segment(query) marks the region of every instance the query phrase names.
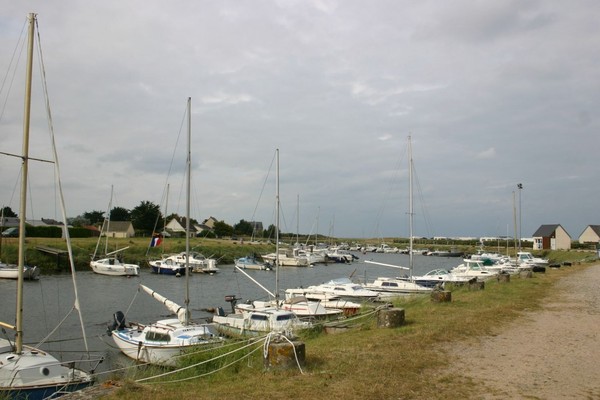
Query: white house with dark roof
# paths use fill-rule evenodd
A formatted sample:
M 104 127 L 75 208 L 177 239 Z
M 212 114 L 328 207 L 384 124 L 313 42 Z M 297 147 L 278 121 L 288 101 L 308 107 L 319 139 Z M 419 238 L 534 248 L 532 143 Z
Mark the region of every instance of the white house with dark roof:
M 580 244 L 589 243 L 600 243 L 600 225 L 588 225 L 585 229 L 580 235 L 578 240 Z
M 571 248 L 571 237 L 563 227 L 559 224 L 553 224 L 549 225 L 541 225 L 533 235 L 533 250 L 540 250 L 545 249 L 554 250 L 567 250 Z
M 103 235 L 114 238 L 130 238 L 135 236 L 135 231 L 131 221 L 109 221 L 107 228 Z
M 170 220 L 165 227 L 167 231 L 175 233 L 180 233 L 185 235 L 186 229 L 186 217 L 177 217 Z M 198 232 L 197 226 L 191 222 L 190 227 L 190 237 L 194 237 Z

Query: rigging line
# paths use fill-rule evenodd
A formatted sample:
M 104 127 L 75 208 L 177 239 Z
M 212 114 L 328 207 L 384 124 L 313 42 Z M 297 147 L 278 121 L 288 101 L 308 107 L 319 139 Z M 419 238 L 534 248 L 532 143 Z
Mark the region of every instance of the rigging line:
M 177 369 L 173 370 L 157 375 L 136 380 L 137 383 L 172 375 L 205 364 L 236 353 L 236 352 L 244 350 L 249 347 L 256 346 L 256 348 L 238 360 L 235 360 L 225 366 L 227 367 L 237 362 L 242 360 L 256 351 L 262 348 L 262 344 L 267 336 L 263 336 L 254 341 L 249 341 L 249 343 L 239 348 L 217 356 L 211 359 L 202 361 L 201 362 Z M 211 374 L 224 369 L 224 366 L 214 371 L 189 378 L 183 378 L 183 380 L 187 380 Z M 173 380 L 175 381 L 151 382 L 149 384 L 164 383 L 175 383 L 182 380 Z
M 391 193 L 398 183 L 400 179 L 399 179 L 401 167 L 405 162 L 404 159 L 408 151 L 407 145 L 403 151 L 402 150 L 401 156 L 397 161 L 395 165 L 393 170 L 394 172 L 389 181 L 387 190 L 383 197 L 380 207 L 376 215 L 376 224 L 374 234 L 382 236 L 382 232 L 380 231 L 379 226 L 385 212 L 388 203 L 391 197 Z
M 14 50 L 7 70 L 1 85 L 0 89 L 0 93 L 4 92 L 4 88 L 15 59 L 15 55 L 18 54 L 17 60 L 14 64 L 14 68 L 13 72 L 4 101 L 0 115 L 0 120 L 2 120 L 10 94 L 16 75 L 17 71 L 17 67 L 20 61 L 26 41 L 26 37 L 25 32 L 28 24 L 28 20 L 26 19 L 23 26 L 18 40 Z M 22 50 L 18 51 L 19 47 Z
M 42 75 L 42 85 L 45 101 L 47 116 L 50 137 L 51 141 L 55 172 L 55 180 L 60 196 L 60 202 L 64 229 L 63 230 L 64 236 L 66 241 L 72 278 L 74 295 L 75 295 L 73 308 L 77 310 L 79 317 L 80 326 L 83 336 L 84 343 L 86 351 L 89 351 L 81 309 L 79 301 L 75 267 L 73 254 L 68 227 L 66 209 L 62 188 L 62 184 L 60 176 L 60 169 L 52 120 L 47 82 L 43 57 L 40 32 L 37 19 L 35 19 L 37 37 L 38 37 L 37 45 L 40 63 L 40 68 Z
M 38 343 L 33 347 L 39 347 L 47 341 L 61 326 L 67 318 L 73 311 L 76 308 L 73 306 L 67 313 L 54 329 L 50 332 Z
M 263 194 L 274 163 L 276 158 L 276 153 L 274 153 L 271 162 L 264 179 L 263 182 L 259 196 L 256 203 L 251 217 L 252 221 L 255 221 L 255 218 L 257 210 Z M 252 236 L 254 237 L 256 226 L 253 227 L 253 232 Z
M 420 206 L 423 216 L 426 227 L 427 232 L 429 237 L 435 237 L 435 232 L 427 206 L 425 202 L 421 185 L 416 170 L 416 168 L 413 163 L 413 174 L 416 183 Z

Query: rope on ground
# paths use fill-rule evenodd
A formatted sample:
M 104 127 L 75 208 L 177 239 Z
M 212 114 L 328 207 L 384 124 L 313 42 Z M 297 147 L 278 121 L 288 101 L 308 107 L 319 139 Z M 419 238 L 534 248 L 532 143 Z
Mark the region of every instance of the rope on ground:
M 260 343 L 262 341 L 253 341 L 241 347 L 208 360 L 207 360 L 181 368 L 177 369 L 153 376 L 139 379 L 135 382 L 140 383 L 178 373 L 202 365 L 230 355 Z M 246 358 L 251 354 L 261 348 L 258 345 L 257 348 L 253 350 L 239 359 L 235 360 L 216 370 L 190 377 L 177 380 L 154 382 L 147 382 L 151 384 L 164 383 L 172 383 L 195 379 L 215 373 L 232 365 Z

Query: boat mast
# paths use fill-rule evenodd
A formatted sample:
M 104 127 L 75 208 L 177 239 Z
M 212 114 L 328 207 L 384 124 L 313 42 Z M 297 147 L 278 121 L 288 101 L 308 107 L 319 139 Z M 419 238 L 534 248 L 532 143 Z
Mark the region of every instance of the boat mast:
M 412 181 L 413 177 L 413 164 L 412 153 L 411 136 L 408 137 L 409 167 L 409 236 L 409 270 L 410 276 L 412 279 L 413 271 L 413 215 L 413 183 Z
M 190 247 L 190 201 L 191 179 L 191 97 L 188 97 L 187 105 L 188 123 L 187 159 L 187 176 L 186 199 L 186 252 L 185 271 L 186 287 L 184 304 L 186 309 L 184 325 L 189 325 L 189 283 L 190 267 L 189 263 Z
M 111 192 L 110 199 L 108 207 L 106 220 L 105 243 L 105 255 L 109 254 L 108 253 L 108 236 L 110 229 L 111 212 L 112 208 L 112 204 L 114 189 L 114 185 L 111 185 Z
M 18 272 L 16 322 L 16 330 L 15 353 L 22 354 L 23 338 L 23 286 L 24 264 L 25 235 L 27 180 L 28 179 L 29 135 L 30 122 L 32 71 L 34 40 L 36 14 L 30 13 L 28 16 L 29 25 L 28 34 L 28 45 L 25 96 L 23 134 L 22 157 L 22 170 L 19 221 L 19 237 Z
M 280 214 L 279 181 L 279 149 L 276 149 L 276 230 L 275 234 L 276 244 L 276 257 L 275 261 L 276 263 L 275 267 L 276 277 L 275 298 L 276 308 L 279 308 L 279 222 Z
M 515 256 L 517 256 L 517 251 L 518 253 L 517 246 L 517 224 L 516 209 L 516 205 L 515 192 L 514 189 L 512 193 L 513 195 L 513 213 L 514 233 L 514 244 Z

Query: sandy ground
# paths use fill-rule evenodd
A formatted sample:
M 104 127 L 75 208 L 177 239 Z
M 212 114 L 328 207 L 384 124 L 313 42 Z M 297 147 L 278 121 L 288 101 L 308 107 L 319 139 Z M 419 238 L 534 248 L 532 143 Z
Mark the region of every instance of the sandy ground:
M 600 265 L 595 265 L 560 280 L 556 287 L 556 293 L 551 302 L 546 303 L 541 311 L 528 313 L 503 329 L 495 336 L 481 338 L 459 346 L 453 354 L 456 360 L 450 369 L 455 373 L 485 384 L 487 391 L 476 398 L 483 399 L 600 399 Z

